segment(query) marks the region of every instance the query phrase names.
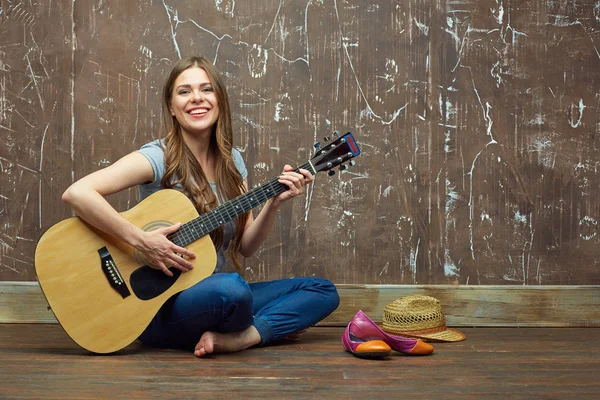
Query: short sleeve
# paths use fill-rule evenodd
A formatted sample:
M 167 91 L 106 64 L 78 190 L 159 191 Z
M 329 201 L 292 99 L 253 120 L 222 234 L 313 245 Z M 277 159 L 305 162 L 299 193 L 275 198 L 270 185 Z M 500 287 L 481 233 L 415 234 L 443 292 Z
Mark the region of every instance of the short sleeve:
M 232 151 L 232 157 L 236 167 L 239 172 L 244 180 L 246 180 L 248 175 L 248 171 L 247 170 L 243 159 L 240 152 L 237 149 L 233 148 Z
M 153 183 L 160 182 L 165 173 L 164 151 L 158 139 L 143 146 L 137 151 L 146 157 L 150 163 L 152 167 L 154 172 L 154 176 Z

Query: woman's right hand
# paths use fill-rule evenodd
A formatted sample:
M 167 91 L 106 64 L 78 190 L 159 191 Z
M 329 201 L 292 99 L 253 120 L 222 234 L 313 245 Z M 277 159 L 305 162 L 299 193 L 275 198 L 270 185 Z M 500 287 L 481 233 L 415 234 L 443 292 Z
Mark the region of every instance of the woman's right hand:
M 186 259 L 194 259 L 196 254 L 170 241 L 167 236 L 175 232 L 181 227 L 181 223 L 177 223 L 172 226 L 151 231 L 143 232 L 141 243 L 135 247 L 142 253 L 146 260 L 152 268 L 159 269 L 169 276 L 173 276 L 173 274 L 168 268 L 172 266 L 184 272 L 191 270 L 194 266 Z

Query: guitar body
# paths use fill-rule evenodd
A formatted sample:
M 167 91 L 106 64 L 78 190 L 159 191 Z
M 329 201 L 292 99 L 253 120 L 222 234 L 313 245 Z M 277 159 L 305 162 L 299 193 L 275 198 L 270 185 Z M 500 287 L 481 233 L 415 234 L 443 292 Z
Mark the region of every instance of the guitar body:
M 126 243 L 106 234 L 75 217 L 60 222 L 49 229 L 41 238 L 35 251 L 35 266 L 37 277 L 43 292 L 58 321 L 73 340 L 82 347 L 95 353 L 110 353 L 121 349 L 132 343 L 144 330 L 161 307 L 171 296 L 192 286 L 213 273 L 217 260 L 214 246 L 208 234 L 186 246 L 197 256 L 192 262 L 194 268 L 190 271 L 181 273 L 173 268 L 174 277 L 170 278 L 161 271 L 148 267 L 137 251 Z M 121 215 L 135 225 L 147 231 L 169 226 L 178 222 L 184 223 L 198 217 L 196 209 L 187 197 L 179 191 L 168 189 L 157 192 Z

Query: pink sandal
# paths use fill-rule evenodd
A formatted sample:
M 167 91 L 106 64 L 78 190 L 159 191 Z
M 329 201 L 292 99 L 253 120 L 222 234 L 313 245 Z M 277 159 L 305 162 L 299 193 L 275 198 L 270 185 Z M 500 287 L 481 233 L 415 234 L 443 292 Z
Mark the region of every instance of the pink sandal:
M 381 340 L 388 344 L 394 350 L 409 355 L 428 355 L 434 352 L 434 347 L 430 344 L 424 342 L 419 339 L 408 338 L 399 336 L 390 335 L 384 331 L 360 309 L 348 326 L 347 331 L 350 327 L 350 333 L 356 337 L 365 341 L 374 340 Z
M 363 358 L 380 359 L 387 357 L 391 354 L 391 347 L 382 340 L 366 340 L 357 337 L 350 332 L 353 328 L 353 322 L 350 322 L 346 328 L 342 337 L 343 348 L 357 357 Z

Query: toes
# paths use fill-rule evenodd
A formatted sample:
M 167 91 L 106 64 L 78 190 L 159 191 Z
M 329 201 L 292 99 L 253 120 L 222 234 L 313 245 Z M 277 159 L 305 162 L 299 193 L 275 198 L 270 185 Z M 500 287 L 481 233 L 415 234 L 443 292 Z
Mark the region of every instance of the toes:
M 205 355 L 206 353 L 206 351 L 203 345 L 199 343 L 196 347 L 194 351 L 194 355 L 197 357 L 201 357 Z

